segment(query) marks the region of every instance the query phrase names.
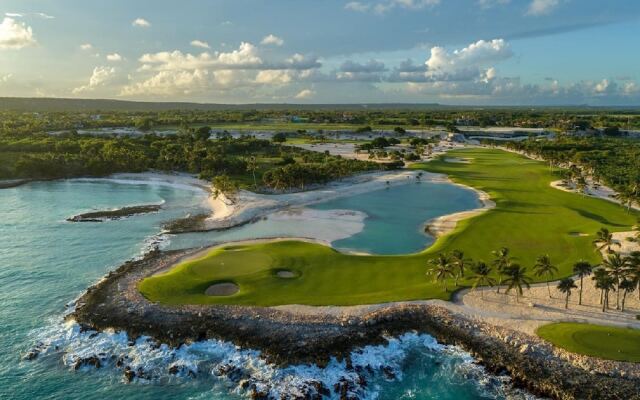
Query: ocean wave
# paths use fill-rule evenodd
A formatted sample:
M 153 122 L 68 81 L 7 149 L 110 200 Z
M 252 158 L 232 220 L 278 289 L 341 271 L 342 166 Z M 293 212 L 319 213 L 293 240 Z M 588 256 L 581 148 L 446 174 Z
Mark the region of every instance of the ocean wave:
M 452 387 L 461 382 L 473 382 L 481 396 L 492 398 L 517 399 L 534 398 L 511 387 L 509 377 L 488 375 L 482 366 L 476 364 L 471 356 L 457 347 L 441 345 L 432 336 L 412 332 L 396 337 L 388 337 L 385 344 L 366 346 L 352 352 L 349 361 L 332 359 L 326 366 L 310 365 L 295 365 L 281 368 L 266 362 L 259 351 L 240 348 L 229 342 L 217 340 L 206 340 L 174 348 L 156 342 L 147 336 L 132 340 L 125 332 L 103 331 L 84 331 L 75 322 L 53 324 L 32 334 L 37 344 L 24 358 L 31 360 L 49 357 L 60 357 L 64 365 L 71 370 L 89 371 L 98 368 L 111 370 L 115 374 L 120 374 L 123 383 L 140 384 L 160 384 L 174 380 L 211 379 L 226 386 L 233 393 L 254 398 L 279 399 L 313 398 L 378 400 L 386 384 L 396 384 L 402 381 L 410 358 L 420 353 L 438 359 L 439 368 L 446 368 L 442 373 L 444 379 L 450 379 Z

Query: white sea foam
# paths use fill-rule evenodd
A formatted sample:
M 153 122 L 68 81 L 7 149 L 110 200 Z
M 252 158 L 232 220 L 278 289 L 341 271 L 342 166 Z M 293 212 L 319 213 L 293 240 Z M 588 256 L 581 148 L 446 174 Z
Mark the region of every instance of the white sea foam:
M 320 392 L 327 398 L 338 399 L 341 391 L 356 399 L 376 399 L 380 396 L 381 384 L 385 381 L 401 381 L 407 357 L 414 352 L 426 353 L 434 357 L 445 358 L 452 369 L 442 372 L 446 379 L 450 379 L 452 383 L 471 380 L 476 382 L 479 392 L 489 397 L 500 398 L 526 399 L 526 395 L 510 388 L 508 377 L 497 377 L 486 374 L 483 368 L 475 364 L 471 356 L 456 347 L 438 344 L 434 338 L 426 334 L 410 333 L 387 339 L 387 343 L 358 349 L 351 354 L 351 366 L 345 361 L 331 360 L 325 368 L 314 365 L 297 365 L 280 368 L 266 362 L 260 355 L 259 351 L 242 349 L 229 342 L 214 340 L 201 341 L 176 348 L 157 343 L 147 337 L 140 337 L 133 343 L 124 332 L 108 332 L 82 331 L 77 323 L 58 323 L 33 333 L 34 339 L 38 344 L 33 351 L 40 357 L 60 357 L 68 369 L 94 370 L 97 359 L 100 366 L 122 374 L 126 382 L 124 371 L 133 371 L 133 384 L 147 383 L 158 384 L 174 379 L 207 379 L 220 380 L 233 392 L 244 395 L 260 393 L 274 399 L 303 397 Z

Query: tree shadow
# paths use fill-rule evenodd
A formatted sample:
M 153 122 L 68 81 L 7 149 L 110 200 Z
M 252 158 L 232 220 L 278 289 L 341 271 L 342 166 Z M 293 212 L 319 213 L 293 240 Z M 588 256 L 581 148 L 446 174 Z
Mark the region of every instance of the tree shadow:
M 626 227 L 627 225 L 615 223 L 600 215 L 582 209 L 567 207 L 571 210 L 576 212 L 580 215 L 584 217 L 598 222 L 602 224 L 618 227 Z

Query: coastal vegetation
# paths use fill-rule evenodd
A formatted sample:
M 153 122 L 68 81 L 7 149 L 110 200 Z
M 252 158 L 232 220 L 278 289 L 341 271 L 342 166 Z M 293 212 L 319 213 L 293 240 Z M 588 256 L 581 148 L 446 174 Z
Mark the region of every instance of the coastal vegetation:
M 569 351 L 580 354 L 613 360 L 635 362 L 640 362 L 640 330 L 635 329 L 579 323 L 560 322 L 541 326 L 536 332 L 539 336 L 557 346 Z
M 284 304 L 347 305 L 434 298 L 449 299 L 457 282 L 458 288 L 490 282 L 487 278 L 509 286 L 518 293 L 530 283 L 564 278 L 573 275 L 574 265 L 581 260 L 595 266 L 602 262 L 592 243 L 601 227 L 613 231 L 628 231 L 637 219 L 637 214 L 611 202 L 558 190 L 549 186 L 557 177 L 557 170 L 550 170 L 545 163 L 500 150 L 475 148 L 451 151 L 447 156 L 469 159 L 471 163 L 449 163 L 442 158 L 431 162 L 414 164 L 412 168 L 447 174 L 452 180 L 485 191 L 496 203 L 496 207 L 475 217 L 459 222 L 454 231 L 440 238 L 429 248 L 420 253 L 397 256 L 357 255 L 343 254 L 323 245 L 292 240 L 216 248 L 201 258 L 182 263 L 167 273 L 148 278 L 141 282 L 140 290 L 150 300 L 170 304 L 235 304 L 274 305 Z M 237 294 L 227 297 L 207 297 L 204 292 L 211 284 L 224 281 L 236 283 L 240 289 Z M 537 276 L 533 273 L 535 264 L 543 264 L 539 258 L 543 253 L 557 270 L 544 266 L 548 271 Z M 294 279 L 280 279 L 271 271 L 283 268 L 293 271 L 299 276 Z M 484 267 L 475 266 L 470 260 L 491 260 L 490 272 Z
M 248 136 L 237 138 L 225 137 L 218 140 L 209 140 L 212 130 L 208 127 L 187 129 L 182 134 L 167 136 L 146 135 L 139 137 L 111 137 L 76 135 L 24 135 L 0 136 L 0 179 L 49 179 L 85 176 L 101 176 L 121 172 L 141 172 L 151 169 L 166 171 L 177 171 L 198 174 L 202 179 L 210 180 L 224 176 L 229 181 L 231 186 L 256 190 L 304 189 L 306 185 L 326 182 L 361 172 L 396 167 L 364 161 L 352 160 L 275 143 Z

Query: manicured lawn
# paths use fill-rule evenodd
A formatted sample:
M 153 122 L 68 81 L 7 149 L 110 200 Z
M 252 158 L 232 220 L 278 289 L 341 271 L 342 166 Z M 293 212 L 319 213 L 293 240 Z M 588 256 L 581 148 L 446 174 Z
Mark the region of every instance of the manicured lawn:
M 623 361 L 640 362 L 640 330 L 579 323 L 554 323 L 540 327 L 536 332 L 539 336 L 555 345 L 571 352 L 607 359 Z
M 424 274 L 429 269 L 428 260 L 440 252 L 460 249 L 474 259 L 493 260 L 490 252 L 504 246 L 510 248 L 517 262 L 526 267 L 532 268 L 537 256 L 547 253 L 560 270 L 556 278 L 570 276 L 574 261 L 585 259 L 595 263 L 600 260 L 591 243 L 595 232 L 603 226 L 615 231 L 627 231 L 634 223 L 638 216 L 611 202 L 559 191 L 550 187 L 549 183 L 556 178 L 545 164 L 503 151 L 488 149 L 465 149 L 451 152 L 446 157 L 471 158 L 471 164 L 450 163 L 440 160 L 412 167 L 447 174 L 455 181 L 486 191 L 497 202 L 496 208 L 460 223 L 454 232 L 437 240 L 433 246 L 418 254 L 395 256 L 367 256 L 345 255 L 324 246 L 296 241 L 287 241 L 213 250 L 206 258 L 181 264 L 169 273 L 144 280 L 140 285 L 141 291 L 149 300 L 172 304 L 205 303 L 271 305 L 285 304 L 346 305 L 435 298 L 448 299 L 452 294 Z M 231 297 L 211 297 L 204 295 L 206 288 L 217 281 L 232 281 L 240 285 L 240 291 Z M 281 268 L 292 269 L 301 274 L 299 278 L 289 279 L 278 278 L 272 271 Z M 573 231 L 583 233 L 589 236 L 571 235 Z M 401 210 L 402 199 L 397 200 Z

